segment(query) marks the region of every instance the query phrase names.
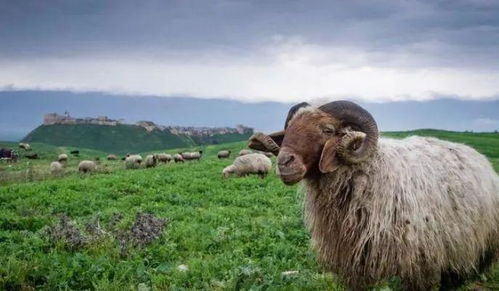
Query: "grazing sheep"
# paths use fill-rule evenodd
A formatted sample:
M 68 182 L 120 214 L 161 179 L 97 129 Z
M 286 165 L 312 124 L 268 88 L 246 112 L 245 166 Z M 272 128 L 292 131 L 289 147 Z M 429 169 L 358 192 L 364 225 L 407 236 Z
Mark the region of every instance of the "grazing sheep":
M 184 160 L 181 154 L 176 154 L 173 156 L 175 163 L 183 163 L 184 161 Z
M 78 168 L 79 172 L 84 173 L 89 173 L 95 171 L 97 167 L 96 163 L 93 161 L 88 160 L 84 160 L 79 163 Z
M 242 156 L 253 153 L 253 152 L 252 150 L 244 149 L 239 152 L 239 156 Z
M 172 155 L 164 153 L 159 153 L 158 155 L 157 153 L 158 162 L 168 163 L 169 162 L 173 160 L 173 159 Z
M 203 151 L 202 150 L 198 152 L 186 152 L 180 153 L 183 159 L 187 161 L 196 160 L 200 160 L 200 159 L 202 155 Z
M 27 143 L 19 143 L 19 148 L 25 150 L 25 151 L 29 151 L 31 150 L 31 146 Z
M 58 161 L 61 162 L 66 162 L 68 159 L 68 155 L 66 154 L 60 154 L 58 157 Z
M 229 150 L 221 150 L 223 151 L 219 151 L 217 156 L 218 156 L 219 159 L 225 158 L 229 158 L 229 157 L 231 153 L 231 151 Z
M 257 133 L 251 137 L 249 146 L 254 149 L 269 151 L 277 154 L 278 173 L 285 184 L 293 184 L 303 180 L 306 193 L 305 202 L 306 221 L 321 263 L 329 270 L 342 274 L 352 290 L 363 289 L 381 280 L 396 276 L 400 277 L 405 288 L 409 290 L 429 290 L 439 284 L 443 288 L 453 288 L 461 283 L 464 278 L 482 271 L 497 259 L 499 247 L 499 179 L 487 159 L 470 147 L 433 138 L 411 137 L 400 140 L 379 138 L 376 123 L 371 115 L 358 105 L 347 101 L 335 101 L 316 108 L 304 103 L 292 107 L 285 123 L 285 130 L 268 135 Z
M 63 174 L 64 169 L 62 164 L 60 163 L 61 162 L 55 161 L 50 164 L 50 171 L 52 175 L 56 175 L 57 176 Z
M 253 153 L 238 157 L 234 160 L 233 164 L 228 166 L 224 168 L 222 173 L 224 178 L 228 178 L 231 173 L 235 173 L 239 177 L 245 176 L 251 174 L 256 174 L 263 178 L 264 178 L 270 170 L 272 166 L 271 160 L 263 154 L 257 153 Z
M 110 154 L 107 156 L 107 160 L 117 160 L 118 159 L 116 155 L 112 154 Z
M 140 168 L 140 166 L 142 162 L 142 157 L 139 155 L 128 155 L 125 160 L 125 168 L 128 169 L 135 169 Z
M 75 156 L 78 156 L 79 154 L 79 150 L 72 150 L 74 151 L 70 151 L 70 155 L 71 154 Z
M 154 167 L 158 164 L 158 159 L 156 155 L 147 155 L 145 159 L 145 164 L 147 168 Z

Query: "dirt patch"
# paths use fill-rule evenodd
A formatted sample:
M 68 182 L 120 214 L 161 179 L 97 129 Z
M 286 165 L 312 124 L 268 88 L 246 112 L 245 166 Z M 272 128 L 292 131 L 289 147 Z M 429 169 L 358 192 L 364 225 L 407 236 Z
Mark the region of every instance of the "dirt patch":
M 128 252 L 129 247 L 138 247 L 142 248 L 149 244 L 160 237 L 164 229 L 168 222 L 168 219 L 161 219 L 156 217 L 152 214 L 148 213 L 137 213 L 135 222 L 134 223 L 129 230 L 123 231 L 117 234 L 117 238 L 120 243 L 122 256 L 125 256 Z
M 85 236 L 77 227 L 66 214 L 58 214 L 59 222 L 56 224 L 48 228 L 45 233 L 51 243 L 55 245 L 58 242 L 63 242 L 66 248 L 73 250 L 80 249 L 86 244 L 87 240 Z
M 52 245 L 63 242 L 66 248 L 70 250 L 75 250 L 83 248 L 89 242 L 93 243 L 105 238 L 110 237 L 117 240 L 120 246 L 122 256 L 127 256 L 129 248 L 143 248 L 161 236 L 165 227 L 168 223 L 167 219 L 156 218 L 152 213 L 137 213 L 135 221 L 130 228 L 123 230 L 116 230 L 116 225 L 123 219 L 123 215 L 115 212 L 106 225 L 101 225 L 100 218 L 98 215 L 88 221 L 85 225 L 85 232 L 82 232 L 70 218 L 70 217 L 63 213 L 58 215 L 59 220 L 56 224 L 49 227 L 44 231 L 44 234 Z

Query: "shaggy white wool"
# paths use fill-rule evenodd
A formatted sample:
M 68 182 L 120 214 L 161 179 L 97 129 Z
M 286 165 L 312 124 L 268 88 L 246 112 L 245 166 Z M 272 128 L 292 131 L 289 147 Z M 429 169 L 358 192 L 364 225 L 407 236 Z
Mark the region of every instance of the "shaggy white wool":
M 391 276 L 400 276 L 408 289 L 426 289 L 438 283 L 442 272 L 450 271 L 460 274 L 467 274 L 476 271 L 481 257 L 487 252 L 497 253 L 499 241 L 499 178 L 486 158 L 470 147 L 433 138 L 412 137 L 401 140 L 380 138 L 377 150 L 370 159 L 360 164 L 339 167 L 335 172 L 323 175 L 318 179 L 304 180 L 306 220 L 321 262 L 335 272 L 343 274 L 349 285 L 355 290 Z

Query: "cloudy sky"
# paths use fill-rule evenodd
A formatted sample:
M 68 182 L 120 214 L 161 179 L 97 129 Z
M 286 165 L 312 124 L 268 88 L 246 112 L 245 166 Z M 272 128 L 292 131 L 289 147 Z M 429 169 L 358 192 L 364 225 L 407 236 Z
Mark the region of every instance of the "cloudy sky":
M 121 94 L 169 96 L 219 97 L 250 101 L 282 101 L 291 102 L 317 98 L 355 98 L 365 101 L 428 100 L 444 96 L 468 100 L 499 99 L 499 1 L 488 0 L 418 1 L 134 1 L 16 1 L 0 0 L 0 88 L 7 90 L 39 89 L 48 90 L 99 91 Z

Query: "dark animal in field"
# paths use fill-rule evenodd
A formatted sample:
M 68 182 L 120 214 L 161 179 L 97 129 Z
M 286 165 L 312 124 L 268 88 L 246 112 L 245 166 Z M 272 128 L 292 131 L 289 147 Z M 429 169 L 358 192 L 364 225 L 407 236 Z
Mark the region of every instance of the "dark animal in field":
M 0 151 L 0 159 L 5 161 L 8 162 L 16 162 L 18 158 L 18 156 L 17 152 L 13 149 L 1 148 Z
M 70 151 L 70 155 L 71 154 L 75 156 L 78 156 L 79 154 L 79 150 L 72 150 L 74 151 Z
M 118 159 L 116 155 L 112 154 L 110 154 L 107 156 L 107 160 L 117 160 Z
M 406 290 L 429 290 L 438 285 L 442 288 L 455 288 L 465 278 L 481 271 L 497 260 L 499 248 L 499 178 L 486 158 L 470 147 L 437 139 L 416 136 L 398 140 L 379 137 L 377 126 L 371 114 L 356 104 L 348 101 L 336 101 L 317 107 L 302 103 L 292 107 L 288 114 L 283 131 L 270 134 L 256 133 L 251 137 L 249 146 L 254 149 L 272 152 L 277 155 L 277 172 L 284 184 L 293 184 L 302 181 L 306 192 L 305 203 L 306 221 L 321 263 L 329 270 L 341 274 L 352 290 L 364 289 L 377 282 L 395 276 L 400 277 Z
M 39 155 L 37 153 L 33 153 L 35 154 L 25 155 L 26 158 L 31 159 L 39 159 Z

